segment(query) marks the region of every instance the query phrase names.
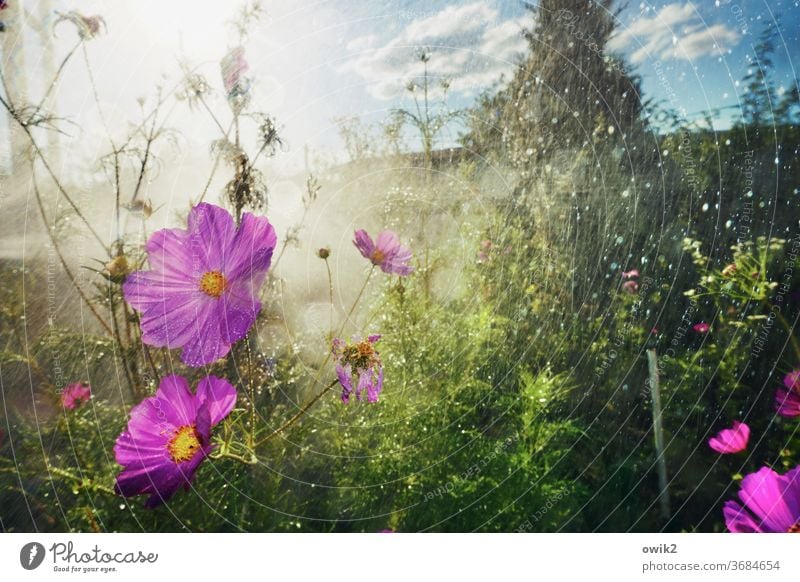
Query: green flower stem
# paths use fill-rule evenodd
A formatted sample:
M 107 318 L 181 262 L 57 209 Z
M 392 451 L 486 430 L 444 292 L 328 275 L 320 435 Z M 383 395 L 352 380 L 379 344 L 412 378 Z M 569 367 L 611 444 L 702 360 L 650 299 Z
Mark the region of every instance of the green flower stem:
M 339 381 L 335 380 L 330 383 L 318 394 L 308 402 L 292 417 L 282 425 L 256 444 L 257 447 L 274 437 L 280 434 L 292 425 L 298 420 L 318 401 L 334 387 Z
M 337 384 L 338 380 L 335 380 L 330 383 L 318 394 L 307 403 L 294 415 L 291 418 L 260 441 L 253 443 L 253 447 L 257 447 L 261 445 L 284 431 L 305 415 L 308 410 Z M 364 294 L 375 268 L 373 265 L 366 278 L 337 335 L 340 335 Z M 325 367 L 330 359 L 331 355 L 329 350 L 325 359 L 320 366 L 318 371 L 313 380 L 312 385 L 317 383 Z
M 772 312 L 776 313 L 776 317 L 786 331 L 788 335 L 795 355 L 800 363 L 800 345 L 792 327 L 781 313 L 779 310 L 773 309 L 770 305 Z

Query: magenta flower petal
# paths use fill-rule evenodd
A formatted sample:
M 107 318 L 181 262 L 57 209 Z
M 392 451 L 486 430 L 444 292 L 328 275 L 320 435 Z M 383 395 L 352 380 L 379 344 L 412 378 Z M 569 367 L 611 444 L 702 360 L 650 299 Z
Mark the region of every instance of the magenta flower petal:
M 179 283 L 191 278 L 193 266 L 188 241 L 188 232 L 180 229 L 163 229 L 152 234 L 145 246 L 148 256 L 148 260 L 152 270 L 161 274 L 164 280 Z
M 346 405 L 349 401 L 350 395 L 353 391 L 350 367 L 346 368 L 337 364 L 336 367 L 336 371 L 338 379 L 343 388 L 341 398 Z
M 230 351 L 232 344 L 225 341 L 223 334 L 229 331 L 224 315 L 224 305 L 217 303 L 212 309 L 204 321 L 198 323 L 197 333 L 193 334 L 184 346 L 181 356 L 181 360 L 190 367 L 198 367 L 208 364 L 226 356 Z
M 186 424 L 191 424 L 196 416 L 197 409 L 195 402 L 195 397 L 192 393 L 186 379 L 177 375 L 170 375 L 162 378 L 155 396 L 158 403 L 166 413 L 168 418 L 174 425 L 179 426 Z
M 277 245 L 277 237 L 274 229 L 269 222 L 250 213 L 245 213 L 232 245 L 233 251 L 228 254 L 226 265 L 226 269 L 231 279 L 244 281 L 252 287 L 251 291 L 260 288 L 263 283 L 271 263 L 274 250 Z
M 748 475 L 742 480 L 739 497 L 743 503 L 742 507 L 731 501 L 726 503 L 723 512 L 729 532 L 754 532 L 773 533 L 796 532 L 800 531 L 800 467 L 796 467 L 782 476 L 766 466 L 757 471 Z
M 204 298 L 196 288 L 188 288 L 184 281 L 182 290 L 173 283 L 166 287 L 159 279 L 159 275 L 152 272 L 137 272 L 130 275 L 123 286 L 126 299 L 133 308 L 141 312 L 140 323 L 142 330 L 142 339 L 146 344 L 158 347 L 184 346 L 192 337 L 200 332 L 200 322 L 207 321 L 214 306 L 210 298 Z
M 204 402 L 198 406 L 198 409 L 194 425 L 198 436 L 201 443 L 209 443 L 210 439 L 212 423 L 209 403 Z M 211 448 L 209 447 L 209 453 Z
M 204 271 L 211 271 L 222 270 L 225 265 L 226 256 L 236 250 L 233 244 L 237 231 L 235 221 L 229 212 L 221 207 L 206 203 L 200 203 L 190 211 L 187 222 L 190 253 L 195 259 L 200 261 L 198 268 Z
M 365 258 L 371 259 L 372 256 L 375 250 L 375 246 L 370 236 L 362 229 L 355 231 L 355 235 L 354 244 Z
M 709 447 L 720 454 L 728 454 L 737 453 L 745 450 L 748 444 L 750 435 L 750 429 L 748 425 L 735 420 L 732 428 L 722 430 L 708 441 Z
M 245 336 L 254 323 L 261 308 L 261 302 L 256 299 L 249 285 L 236 283 L 224 297 L 218 317 L 222 323 L 221 330 L 221 338 L 223 342 L 231 345 Z
M 793 390 L 800 393 L 800 369 L 798 370 L 794 370 L 786 375 L 783 380 L 784 384 L 788 390 Z
M 146 436 L 135 440 L 130 433 L 125 431 L 118 438 L 114 447 L 115 458 L 120 465 L 129 466 L 138 463 L 144 463 L 155 464 L 167 461 L 170 459 L 167 449 L 163 446 L 163 439 L 148 439 Z
M 378 397 L 382 389 L 384 368 L 379 368 L 377 372 L 377 376 L 373 376 L 373 372 L 369 374 L 369 382 L 367 386 L 367 398 L 368 402 L 373 403 L 378 401 Z
M 372 374 L 370 370 L 362 370 L 360 371 L 356 390 L 356 399 L 360 401 L 362 400 L 362 394 L 366 394 L 368 390 L 372 383 Z M 373 402 L 372 399 L 368 401 Z
M 210 375 L 199 381 L 197 388 L 196 400 L 207 406 L 209 411 L 211 426 L 215 426 L 231 412 L 235 405 L 237 398 L 236 388 L 225 379 Z
M 147 506 L 151 508 L 170 498 L 180 487 L 183 483 L 182 474 L 176 465 L 164 461 L 157 463 L 140 464 L 134 468 L 129 468 L 118 476 L 115 485 L 115 491 L 119 496 L 128 497 L 144 494 L 151 495 L 147 502 Z
M 723 511 L 723 515 L 725 519 L 727 527 L 731 533 L 760 533 L 761 529 L 749 512 L 743 508 L 740 504 L 733 500 L 729 500 L 724 504 Z
M 210 443 L 211 429 L 231 411 L 236 402 L 236 390 L 226 381 L 209 375 L 199 382 L 197 394 L 193 394 L 184 378 L 174 375 L 163 378 L 155 395 L 144 400 L 132 409 L 127 429 L 118 437 L 114 449 L 116 460 L 123 468 L 116 480 L 115 491 L 125 497 L 149 495 L 145 506 L 151 508 L 169 499 L 181 486 L 188 487 L 199 465 L 214 448 Z
M 783 416 L 792 418 L 800 416 L 800 394 L 793 390 L 778 389 L 776 392 L 776 408 L 778 413 Z
M 693 325 L 693 330 L 698 333 L 703 334 L 707 333 L 708 332 L 710 328 L 709 324 L 708 324 L 704 322 L 700 322 L 700 323 Z

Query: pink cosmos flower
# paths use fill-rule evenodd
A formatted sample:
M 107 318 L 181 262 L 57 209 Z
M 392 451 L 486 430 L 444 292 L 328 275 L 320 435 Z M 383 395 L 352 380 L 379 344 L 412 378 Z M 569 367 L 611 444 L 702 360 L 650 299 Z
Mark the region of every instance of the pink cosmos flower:
M 633 269 L 631 270 L 626 272 L 622 272 L 622 278 L 625 279 L 631 279 L 637 277 L 639 277 L 640 273 L 637 269 Z
M 406 247 L 402 246 L 396 234 L 390 230 L 386 230 L 380 233 L 374 242 L 365 230 L 356 230 L 354 244 L 365 258 L 371 261 L 373 265 L 379 266 L 384 272 L 401 276 L 410 275 L 415 269 L 408 264 L 412 257 L 411 251 Z
M 371 403 L 377 402 L 383 383 L 383 368 L 379 354 L 373 347 L 380 339 L 381 335 L 370 335 L 366 340 L 358 341 L 349 344 L 337 337 L 333 341 L 333 352 L 338 379 L 343 389 L 341 398 L 346 405 L 349 401 L 350 395 L 354 392 L 357 400 L 362 400 L 362 394 L 366 393 L 367 401 Z M 354 391 L 353 382 L 354 376 L 358 378 Z
M 787 389 L 780 388 L 776 393 L 776 405 L 777 411 L 780 415 L 791 418 L 800 416 L 800 368 L 787 374 L 784 378 L 783 383 Z
M 696 332 L 702 334 L 704 334 L 708 332 L 710 328 L 709 324 L 705 322 L 701 322 L 699 323 L 694 325 L 692 329 Z
M 213 449 L 210 439 L 211 429 L 227 416 L 233 408 L 237 399 L 236 389 L 226 380 L 209 375 L 198 382 L 196 395 L 192 393 L 185 378 L 174 374 L 163 378 L 155 395 L 144 400 L 132 409 L 127 429 L 118 437 L 114 449 L 116 460 L 124 468 L 116 478 L 115 492 L 124 497 L 149 494 L 145 507 L 153 508 L 170 499 L 182 486 L 188 489 L 199 465 Z
M 238 228 L 228 211 L 214 205 L 203 203 L 193 208 L 189 214 L 187 229 L 166 229 L 155 232 L 145 245 L 151 270 L 130 273 L 122 287 L 125 299 L 140 315 L 143 343 L 159 347 L 182 348 L 181 360 L 188 365 L 196 367 L 208 364 L 227 355 L 232 345 L 247 334 L 261 309 L 258 292 L 265 279 L 277 241 L 274 229 L 267 218 L 245 213 Z
M 639 283 L 633 280 L 629 280 L 622 284 L 622 290 L 629 294 L 636 294 L 639 289 Z
M 749 441 L 750 433 L 750 429 L 748 425 L 738 421 L 733 421 L 733 428 L 721 430 L 716 436 L 709 439 L 708 444 L 711 449 L 721 454 L 727 454 L 738 453 L 746 449 Z
M 726 501 L 723 512 L 728 530 L 734 533 L 800 533 L 800 465 L 782 475 L 767 467 L 762 467 L 759 471 L 744 476 L 738 496 L 742 503 L 732 500 Z
M 85 383 L 74 383 L 69 385 L 64 388 L 61 394 L 61 401 L 64 408 L 72 410 L 84 403 L 89 401 L 91 397 L 91 388 L 89 384 L 84 382 Z

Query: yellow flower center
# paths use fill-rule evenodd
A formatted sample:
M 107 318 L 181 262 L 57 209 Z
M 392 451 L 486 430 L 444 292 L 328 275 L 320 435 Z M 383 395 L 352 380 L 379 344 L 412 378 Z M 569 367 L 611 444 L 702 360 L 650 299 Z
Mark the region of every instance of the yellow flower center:
M 371 255 L 371 261 L 375 264 L 379 264 L 383 262 L 385 258 L 385 254 L 380 250 L 379 249 L 375 249 Z
M 219 298 L 225 290 L 227 283 L 225 278 L 220 271 L 209 271 L 202 275 L 199 286 L 202 291 L 209 296 L 215 298 Z
M 192 459 L 196 453 L 200 450 L 201 446 L 195 426 L 196 425 L 185 425 L 176 429 L 167 446 L 170 456 L 175 463 L 181 463 Z

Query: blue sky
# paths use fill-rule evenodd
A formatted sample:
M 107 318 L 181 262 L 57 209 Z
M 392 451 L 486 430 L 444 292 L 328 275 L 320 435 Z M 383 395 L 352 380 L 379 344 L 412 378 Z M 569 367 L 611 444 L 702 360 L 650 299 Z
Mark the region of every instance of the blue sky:
M 708 109 L 725 108 L 719 119 L 720 128 L 729 125 L 736 113 L 735 109 L 744 87 L 738 82 L 752 65 L 753 48 L 763 28 L 778 22 L 782 36 L 776 51 L 777 86 L 787 91 L 797 80 L 793 62 L 800 54 L 800 5 L 797 1 L 706 0 L 694 2 L 631 3 L 620 16 L 616 35 L 610 46 L 625 57 L 643 77 L 645 95 L 662 100 L 694 119 Z M 399 53 L 416 43 L 434 47 L 431 67 L 444 75 L 454 75 L 454 96 L 458 105 L 467 105 L 487 80 L 512 71 L 513 54 L 527 47 L 518 35 L 518 29 L 531 23 L 530 16 L 518 2 L 425 2 L 409 0 L 405 2 L 359 3 L 349 14 L 366 19 L 350 27 L 352 39 L 344 48 L 351 50 L 351 61 L 343 71 L 349 80 L 361 79 L 369 84 L 367 107 L 379 108 L 381 101 L 398 101 L 403 95 L 401 79 L 419 72 L 407 60 L 404 65 Z M 460 70 L 451 61 L 466 52 L 471 53 Z M 653 73 L 656 61 L 664 75 L 661 79 Z M 473 53 L 482 53 L 487 57 L 483 60 Z
M 505 74 L 511 73 L 519 54 L 527 48 L 519 32 L 531 23 L 530 15 L 517 0 L 460 1 L 436 0 L 272 0 L 263 4 L 267 14 L 244 43 L 254 79 L 254 101 L 279 119 L 287 144 L 288 158 L 299 163 L 305 144 L 314 150 L 335 151 L 341 147 L 334 118 L 357 115 L 368 121 L 384 120 L 391 109 L 407 102 L 406 82 L 420 72 L 414 56 L 420 46 L 432 50 L 431 72 L 452 79 L 451 106 L 469 106 L 477 94 Z M 752 65 L 752 48 L 765 25 L 778 22 L 783 36 L 778 47 L 776 84 L 786 91 L 796 83 L 796 61 L 800 53 L 800 3 L 796 0 L 710 0 L 640 3 L 633 1 L 620 17 L 613 48 L 632 62 L 644 79 L 644 96 L 663 100 L 692 119 L 707 109 L 736 106 L 744 88 L 737 83 Z M 55 8 L 105 16 L 109 32 L 86 45 L 105 114 L 115 128 L 138 115 L 137 97 L 152 96 L 156 83 L 169 88 L 180 78 L 179 59 L 199 69 L 218 90 L 213 106 L 223 108 L 218 60 L 239 40 L 225 24 L 240 4 L 203 0 L 81 0 L 54 0 Z M 81 60 L 71 63 L 58 90 L 61 113 L 74 118 L 81 130 L 79 138 L 83 152 L 105 143 L 97 116 L 92 113 L 90 86 Z M 190 149 L 206 148 L 215 131 L 214 123 L 178 106 L 171 112 L 173 125 L 182 131 Z M 58 30 L 57 51 L 62 55 L 74 44 L 74 32 L 62 25 Z M 720 129 L 729 126 L 737 111 L 727 108 L 715 123 Z M 37 75 L 35 51 L 30 52 L 27 68 L 32 78 Z M 660 80 L 653 72 L 657 60 L 664 77 Z

